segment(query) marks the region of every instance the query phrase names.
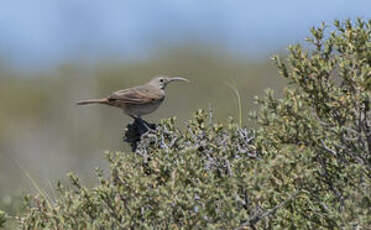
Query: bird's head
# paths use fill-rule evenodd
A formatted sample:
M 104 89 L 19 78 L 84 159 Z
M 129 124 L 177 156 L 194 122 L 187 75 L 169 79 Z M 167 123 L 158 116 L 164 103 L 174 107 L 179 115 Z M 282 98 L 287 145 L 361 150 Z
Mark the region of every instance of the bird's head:
M 175 81 L 183 81 L 188 82 L 190 81 L 186 79 L 181 77 L 170 77 L 163 75 L 158 75 L 148 83 L 156 87 L 164 90 L 168 83 Z

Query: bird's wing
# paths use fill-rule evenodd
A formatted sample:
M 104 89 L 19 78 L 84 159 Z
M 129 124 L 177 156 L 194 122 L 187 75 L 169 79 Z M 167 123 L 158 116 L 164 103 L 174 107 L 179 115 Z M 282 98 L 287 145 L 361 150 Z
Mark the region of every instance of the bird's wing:
M 110 97 L 109 95 L 108 100 L 118 100 L 124 102 L 122 103 L 131 104 L 143 104 L 154 103 L 158 101 L 160 101 L 164 99 L 165 95 L 158 90 L 155 89 L 151 90 L 150 88 L 144 87 L 136 87 L 134 88 L 127 89 L 123 90 L 121 90 L 114 92 Z

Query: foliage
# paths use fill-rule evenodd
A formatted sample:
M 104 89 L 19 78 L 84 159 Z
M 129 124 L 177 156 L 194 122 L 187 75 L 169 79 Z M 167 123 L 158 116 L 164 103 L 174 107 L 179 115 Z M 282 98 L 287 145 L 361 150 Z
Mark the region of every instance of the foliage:
M 371 48 L 370 38 L 371 30 L 371 20 L 367 23 L 359 19 L 354 25 L 348 20 L 342 24 L 338 21 L 335 22 L 336 31 L 330 33 L 328 38 L 324 39 L 326 35 L 324 31 L 325 25 L 312 29 L 313 37 L 306 39 L 314 46 L 314 50 L 305 50 L 299 45 L 289 47 L 290 55 L 285 63 L 277 57 L 273 58 L 283 76 L 288 79 L 291 87 L 286 88 L 282 99 L 273 98 L 272 92 L 268 92 L 266 97 L 259 100 L 261 107 L 258 117 L 260 127 L 258 132 L 260 136 L 264 136 L 263 145 L 267 148 L 261 151 L 269 155 L 276 154 L 295 154 L 301 160 L 292 162 L 302 164 L 300 168 L 305 173 L 311 174 L 294 183 L 308 194 L 306 206 L 296 205 L 294 214 L 301 216 L 316 227 L 333 228 L 370 228 L 371 224 L 370 213 L 370 182 L 371 150 L 370 106 Z
M 4 225 L 6 221 L 6 213 L 4 211 L 0 210 L 0 227 L 1 229 Z
M 265 97 L 256 99 L 261 108 L 252 117 L 258 124 L 255 130 L 243 128 L 231 119 L 223 125 L 213 121 L 211 112 L 198 111 L 182 131 L 175 127 L 175 118 L 163 120 L 156 130 L 145 134 L 134 154 L 119 152 L 107 152 L 107 158 L 111 165 L 109 176 L 97 168 L 99 183 L 95 188 L 86 188 L 75 174 L 69 174 L 73 188 L 68 188 L 59 183 L 58 188 L 60 195 L 53 205 L 40 196 L 28 197 L 28 213 L 19 219 L 23 229 L 166 229 L 170 228 L 221 229 L 345 229 L 370 229 L 371 184 L 370 175 L 371 158 L 370 101 L 371 49 L 370 45 L 371 22 L 358 21 L 353 24 L 349 21 L 335 23 L 336 30 L 327 36 L 324 25 L 312 29 L 312 37 L 307 40 L 315 47 L 306 51 L 299 44 L 289 48 L 290 54 L 285 63 L 275 56 L 274 61 L 283 77 L 287 78 L 290 84 L 284 91 L 283 98 L 277 99 L 270 90 Z

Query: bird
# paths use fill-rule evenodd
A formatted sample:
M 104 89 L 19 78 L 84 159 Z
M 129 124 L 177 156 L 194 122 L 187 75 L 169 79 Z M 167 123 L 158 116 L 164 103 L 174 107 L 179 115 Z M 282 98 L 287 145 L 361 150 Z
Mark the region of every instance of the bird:
M 143 85 L 138 86 L 113 92 L 111 95 L 100 99 L 91 99 L 78 101 L 76 104 L 78 105 L 97 104 L 103 104 L 115 107 L 121 108 L 125 114 L 131 117 L 135 120 L 139 120 L 143 121 L 141 117 L 144 115 L 149 114 L 155 111 L 161 105 L 165 98 L 165 89 L 167 85 L 171 82 L 178 81 L 191 82 L 187 79 L 179 76 L 175 77 L 169 77 L 165 75 L 156 75 L 153 79 Z

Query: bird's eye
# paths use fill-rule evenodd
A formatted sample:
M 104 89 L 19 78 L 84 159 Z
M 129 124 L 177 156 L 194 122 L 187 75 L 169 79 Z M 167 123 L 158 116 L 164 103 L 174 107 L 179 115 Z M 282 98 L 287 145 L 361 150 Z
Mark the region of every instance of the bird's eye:
M 164 79 L 160 79 L 160 82 L 164 82 Z

